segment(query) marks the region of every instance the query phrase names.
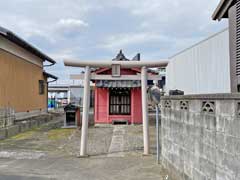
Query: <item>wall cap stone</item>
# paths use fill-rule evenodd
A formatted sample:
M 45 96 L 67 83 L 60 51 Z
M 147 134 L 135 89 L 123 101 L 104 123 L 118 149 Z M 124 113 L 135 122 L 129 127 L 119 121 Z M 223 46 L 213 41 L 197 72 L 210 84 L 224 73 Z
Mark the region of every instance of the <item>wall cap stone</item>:
M 190 95 L 184 95 L 168 96 L 163 96 L 162 95 L 161 100 L 170 100 L 168 99 L 175 100 L 184 100 L 182 99 L 187 100 L 240 100 L 240 93 L 224 93 L 219 94 L 206 94 Z

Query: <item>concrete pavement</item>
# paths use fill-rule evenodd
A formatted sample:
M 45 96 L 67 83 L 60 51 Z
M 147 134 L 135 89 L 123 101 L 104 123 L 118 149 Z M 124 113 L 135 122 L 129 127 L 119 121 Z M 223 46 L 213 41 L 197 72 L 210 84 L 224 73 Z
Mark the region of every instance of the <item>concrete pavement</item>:
M 87 158 L 76 158 L 79 152 L 80 136 L 80 130 L 68 129 L 42 129 L 40 128 L 20 134 L 11 138 L 0 142 L 0 180 L 17 180 L 21 179 L 28 180 L 46 180 L 50 179 L 69 180 L 122 180 L 157 180 L 166 179 L 167 175 L 165 171 L 160 165 L 156 165 L 155 155 L 146 156 L 142 156 L 143 149 L 142 130 L 142 125 L 130 126 L 108 126 L 90 127 L 88 134 L 89 139 L 88 144 L 88 151 L 90 156 Z M 155 137 L 155 129 L 151 125 L 150 132 L 151 151 L 154 153 Z M 116 156 L 116 153 L 120 153 L 121 156 Z

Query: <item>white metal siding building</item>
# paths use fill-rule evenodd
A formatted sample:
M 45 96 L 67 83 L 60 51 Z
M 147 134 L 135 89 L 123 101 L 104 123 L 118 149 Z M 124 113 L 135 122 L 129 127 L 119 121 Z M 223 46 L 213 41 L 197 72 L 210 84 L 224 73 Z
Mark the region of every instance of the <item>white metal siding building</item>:
M 185 50 L 170 58 L 169 59 L 169 63 L 167 67 L 166 78 L 166 92 L 169 92 L 169 90 L 174 90 L 176 89 L 184 91 L 185 94 L 201 94 L 224 93 L 230 93 L 230 65 L 229 42 L 229 34 L 228 29 L 226 29 L 208 38 Z

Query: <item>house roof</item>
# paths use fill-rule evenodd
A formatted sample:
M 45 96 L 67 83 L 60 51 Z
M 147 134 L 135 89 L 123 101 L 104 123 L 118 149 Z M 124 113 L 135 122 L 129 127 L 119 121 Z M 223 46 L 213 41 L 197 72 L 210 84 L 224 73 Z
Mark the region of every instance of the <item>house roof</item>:
M 21 47 L 31 53 L 40 58 L 44 61 L 47 61 L 53 64 L 57 63 L 51 58 L 45 54 L 43 53 L 39 50 L 24 40 L 9 30 L 4 28 L 0 26 L 0 35 L 5 38 L 17 45 Z
M 235 3 L 236 5 L 236 0 L 221 0 L 219 4 L 213 14 L 212 17 L 213 20 L 219 20 L 219 21 L 223 18 L 228 18 L 228 12 L 229 8 L 231 8 Z
M 51 74 L 44 71 L 43 74 L 45 76 L 49 78 L 51 78 L 57 80 L 59 78 L 57 77 L 56 76 Z

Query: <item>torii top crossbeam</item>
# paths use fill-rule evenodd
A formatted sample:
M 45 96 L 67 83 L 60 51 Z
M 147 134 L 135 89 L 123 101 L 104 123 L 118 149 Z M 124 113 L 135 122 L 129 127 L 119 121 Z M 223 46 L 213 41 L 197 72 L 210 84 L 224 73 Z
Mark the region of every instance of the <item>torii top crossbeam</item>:
M 80 67 L 87 67 L 87 66 L 95 68 L 99 68 L 110 67 L 113 65 L 119 65 L 123 68 L 139 68 L 144 67 L 148 68 L 159 67 L 166 67 L 168 63 L 168 61 L 167 60 L 149 61 L 140 61 L 140 54 L 138 54 L 131 60 L 127 59 L 123 53 L 121 49 L 120 51 L 116 57 L 111 61 L 105 61 L 97 60 L 99 61 L 81 60 L 65 60 L 64 63 L 65 66 Z
M 64 64 L 65 66 L 78 67 L 85 67 L 87 66 L 95 68 L 111 67 L 113 65 L 119 65 L 123 68 L 136 68 L 147 67 L 151 68 L 158 67 L 166 67 L 168 63 L 168 61 L 167 60 L 149 61 L 106 61 L 102 60 L 104 61 L 97 60 L 99 61 L 81 60 L 64 60 Z

